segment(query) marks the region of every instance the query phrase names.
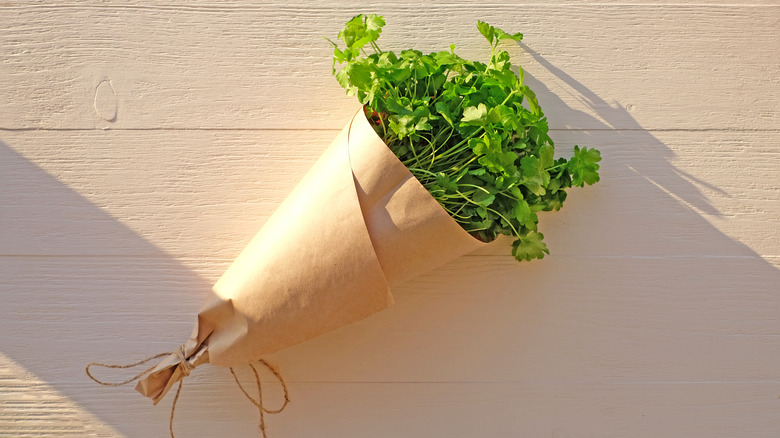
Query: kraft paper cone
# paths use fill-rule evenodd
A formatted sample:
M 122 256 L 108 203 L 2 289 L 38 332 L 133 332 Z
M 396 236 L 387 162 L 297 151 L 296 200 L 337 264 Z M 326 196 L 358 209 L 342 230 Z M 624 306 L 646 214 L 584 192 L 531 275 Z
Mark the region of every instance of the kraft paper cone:
M 166 358 L 146 377 L 139 382 L 136 389 L 157 403 L 175 383 L 188 375 L 191 369 L 203 363 L 229 367 L 248 364 L 261 357 L 360 320 L 393 304 L 391 287 L 484 245 L 463 230 L 412 175 L 376 134 L 361 110 L 347 125 L 214 286 L 211 295 L 198 315 L 197 327 L 180 352 Z

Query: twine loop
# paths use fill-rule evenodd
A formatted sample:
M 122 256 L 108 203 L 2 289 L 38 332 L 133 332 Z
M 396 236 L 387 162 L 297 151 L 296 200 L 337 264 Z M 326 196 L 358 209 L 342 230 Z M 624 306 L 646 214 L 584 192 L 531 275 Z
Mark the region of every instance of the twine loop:
M 261 380 L 257 369 L 254 364 L 249 364 L 254 374 L 258 390 L 258 399 L 256 400 L 247 392 L 240 382 L 233 368 L 231 366 L 230 371 L 239 388 L 248 400 L 254 404 L 258 408 L 260 419 L 258 426 L 261 434 L 263 438 L 267 438 L 267 430 L 265 420 L 265 413 L 272 414 L 277 414 L 283 411 L 290 402 L 288 388 L 285 381 L 276 367 L 261 359 L 258 361 L 269 370 L 274 375 L 281 385 L 284 393 L 284 402 L 278 409 L 270 410 L 263 405 L 262 388 Z
M 118 382 L 112 382 L 102 381 L 93 376 L 89 369 L 94 366 L 116 369 L 123 369 L 132 368 L 147 363 L 152 360 L 167 356 L 171 354 L 169 351 L 148 357 L 140 361 L 130 364 L 125 365 L 107 364 L 93 362 L 87 365 L 85 370 L 88 377 L 97 383 L 106 386 L 112 386 L 114 387 L 121 386 L 139 379 L 148 374 L 156 367 L 156 365 L 151 367 L 124 381 Z

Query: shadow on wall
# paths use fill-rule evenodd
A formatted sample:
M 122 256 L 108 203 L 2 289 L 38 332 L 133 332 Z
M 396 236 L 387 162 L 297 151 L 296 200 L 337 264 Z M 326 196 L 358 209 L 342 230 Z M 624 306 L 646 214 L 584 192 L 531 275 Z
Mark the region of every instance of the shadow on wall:
M 564 210 L 544 217 L 541 223 L 553 254 L 541 262 L 518 264 L 508 256 L 484 258 L 491 263 L 471 266 L 478 257 L 465 257 L 396 290 L 397 306 L 370 319 L 274 355 L 290 379 L 319 382 L 323 377 L 337 381 L 479 381 L 486 378 L 516 382 L 563 378 L 579 379 L 602 378 L 603 362 L 622 364 L 626 379 L 636 379 L 652 365 L 657 378 L 678 378 L 699 361 L 703 370 L 714 362 L 750 360 L 754 367 L 775 359 L 761 354 L 727 358 L 689 331 L 694 323 L 706 331 L 713 320 L 729 321 L 728 328 L 716 329 L 714 335 L 757 330 L 745 321 L 759 317 L 776 330 L 776 302 L 769 290 L 779 280 L 778 271 L 749 248 L 718 231 L 685 203 L 712 216 L 719 214 L 686 175 L 671 165 L 672 151 L 634 122 L 635 129 L 624 129 L 631 116 L 621 107 L 610 113 L 600 112 L 604 131 L 556 132 L 558 143 L 578 143 L 599 148 L 604 154 L 602 182 L 591 188 L 572 191 Z M 8 144 L 0 145 L 0 351 L 127 436 L 158 436 L 164 431 L 170 412 L 163 406 L 156 408 L 132 391 L 98 387 L 84 376 L 84 365 L 91 361 L 129 361 L 177 346 L 189 333 L 210 284 L 96 206 L 14 151 Z M 190 377 L 177 418 L 197 431 L 245 428 L 235 433 L 254 434 L 256 414 L 223 372 L 202 366 Z M 357 390 L 347 404 L 323 403 L 317 412 L 286 413 L 274 419 L 276 430 L 295 432 L 295 419 L 312 415 L 322 419 L 366 416 L 382 422 L 381 412 L 360 407 L 363 396 Z M 566 118 L 566 105 L 529 74 L 525 77 L 552 118 Z M 533 58 L 595 106 L 605 103 L 581 84 L 526 47 Z M 661 312 L 666 333 L 680 329 L 679 337 L 659 339 L 647 329 L 626 340 L 624 319 L 645 330 Z M 198 409 L 188 410 L 186 398 L 205 400 L 218 413 L 206 420 Z M 416 416 L 417 403 L 391 400 L 394 416 Z M 510 404 L 496 413 L 495 420 L 510 425 L 520 420 Z M 762 309 L 729 305 L 745 296 L 771 303 Z M 687 353 L 671 362 L 658 352 L 671 348 Z M 704 256 L 692 262 L 686 256 Z M 645 263 L 630 259 L 648 257 Z
M 88 362 L 129 363 L 159 352 L 172 350 L 190 335 L 198 309 L 211 285 L 123 224 L 0 141 L 0 309 L 0 352 L 124 435 L 135 437 L 162 436 L 167 427 L 171 397 L 157 408 L 133 390 L 133 384 L 120 388 L 101 387 L 85 377 L 84 368 Z M 193 380 L 210 379 L 224 382 L 210 395 L 228 404 L 233 403 L 236 390 L 224 374 L 213 375 L 213 370 L 206 370 Z M 142 369 L 124 372 L 97 370 L 95 374 L 109 381 L 131 376 Z M 178 422 L 198 422 L 185 406 L 177 411 Z M 215 417 L 204 430 L 213 430 L 215 436 L 225 424 Z M 44 418 L 36 428 L 52 427 L 56 434 L 57 421 Z M 183 397 L 197 397 L 197 384 L 183 390 Z M 256 426 L 248 421 L 245 429 L 250 433 Z M 246 418 L 256 418 L 248 408 Z
M 579 224 L 592 238 L 581 242 L 582 246 L 592 248 L 593 255 L 668 256 L 758 256 L 745 245 L 726 236 L 704 219 L 702 214 L 715 218 L 724 216 L 710 202 L 699 187 L 726 196 L 725 191 L 697 178 L 674 166 L 675 152 L 639 125 L 624 106 L 610 105 L 582 84 L 552 64 L 532 49 L 521 43 L 521 47 L 538 63 L 573 91 L 577 99 L 593 110 L 599 119 L 571 108 L 531 74 L 525 72 L 525 83 L 536 92 L 553 125 L 572 119 L 578 120 L 578 125 L 589 126 L 586 130 L 564 131 L 550 133 L 559 146 L 577 144 L 601 148 L 604 158 L 602 165 L 602 181 L 592 188 L 572 190 L 564 210 L 567 215 L 576 214 Z M 576 241 L 578 237 L 569 235 L 561 242 L 568 242 L 570 237 Z M 557 229 L 554 236 L 564 237 Z M 545 221 L 556 221 L 554 216 Z
M 602 126 L 596 129 L 608 129 L 618 131 L 609 133 L 610 138 L 624 139 L 623 147 L 631 153 L 630 158 L 619 155 L 606 157 L 627 167 L 642 176 L 651 180 L 703 213 L 715 216 L 721 215 L 692 182 L 696 183 L 723 194 L 723 191 L 675 167 L 671 162 L 674 157 L 674 152 L 644 129 L 631 115 L 627 108 L 619 105 L 610 105 L 582 84 L 552 64 L 539 54 L 523 43 L 518 43 L 535 61 L 576 92 L 578 100 L 585 102 L 601 119 L 600 121 L 584 113 L 572 109 L 542 83 L 526 72 L 524 83 L 541 95 L 540 99 L 543 108 L 555 108 L 554 116 L 557 121 L 573 118 L 580 120 L 590 119 L 586 126 Z M 587 139 L 588 132 L 582 133 L 578 130 L 577 135 Z M 579 113 L 573 117 L 574 112 Z M 661 159 L 664 164 L 660 165 Z

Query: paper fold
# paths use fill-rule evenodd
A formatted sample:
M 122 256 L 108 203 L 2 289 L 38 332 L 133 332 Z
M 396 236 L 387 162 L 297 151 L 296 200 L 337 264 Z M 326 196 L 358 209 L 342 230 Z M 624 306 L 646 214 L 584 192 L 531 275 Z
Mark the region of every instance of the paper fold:
M 162 361 L 153 372 L 138 383 L 137 390 L 157 403 L 177 381 L 186 376 L 191 368 L 206 362 L 222 366 L 244 365 L 269 354 L 360 320 L 393 304 L 391 287 L 484 245 L 464 231 L 446 212 L 377 136 L 361 110 L 347 125 L 214 286 L 211 295 L 198 315 L 198 323 L 191 337 L 184 345 L 185 358 L 175 353 Z

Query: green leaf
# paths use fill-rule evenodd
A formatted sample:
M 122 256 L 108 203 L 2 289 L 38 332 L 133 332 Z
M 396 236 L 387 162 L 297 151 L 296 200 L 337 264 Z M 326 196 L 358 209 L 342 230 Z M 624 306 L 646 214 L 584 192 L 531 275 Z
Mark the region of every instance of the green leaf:
M 420 136 L 419 131 L 425 131 L 433 129 L 429 122 L 430 116 L 429 110 L 425 107 L 419 107 L 410 113 L 398 116 L 394 114 L 389 117 L 389 126 L 394 133 L 401 139 L 408 137 L 416 138 Z
M 485 167 L 489 171 L 495 173 L 509 173 L 514 166 L 514 161 L 517 157 L 512 151 L 506 152 L 498 150 L 500 151 L 488 151 L 478 159 L 479 164 Z M 501 176 L 501 177 L 503 181 L 503 176 Z
M 375 14 L 371 14 L 366 16 L 365 25 L 366 25 L 367 33 L 371 34 L 374 40 L 376 40 L 381 32 L 383 27 L 386 23 L 382 16 L 379 16 Z
M 500 29 L 496 28 L 495 27 L 495 31 L 498 37 L 499 42 L 501 40 L 510 39 L 516 41 L 521 41 L 523 37 L 522 33 L 509 34 Z
M 477 27 L 479 31 L 488 41 L 492 46 L 495 35 L 495 28 L 487 23 L 486 22 L 478 21 L 477 23 Z
M 402 115 L 407 115 L 412 113 L 413 111 L 409 108 L 401 104 L 396 100 L 392 98 L 388 98 L 385 102 L 386 108 L 390 111 L 397 114 Z
M 349 78 L 350 83 L 355 87 L 366 92 L 371 88 L 372 82 L 372 69 L 367 65 L 355 63 L 350 63 L 345 69 Z
M 531 230 L 535 230 L 538 219 L 536 213 L 532 211 L 527 201 L 521 199 L 515 206 L 513 210 L 513 217 L 524 227 Z
M 453 118 L 455 118 L 451 112 L 448 105 L 443 102 L 437 102 L 435 105 L 436 112 L 440 114 L 446 121 L 450 126 L 454 126 Z
M 503 125 L 513 130 L 518 124 L 518 119 L 516 111 L 505 105 L 500 105 L 490 109 L 488 116 L 489 122 Z
M 443 188 L 447 193 L 454 193 L 458 191 L 458 186 L 455 182 L 451 181 L 449 177 L 441 172 L 436 175 L 436 180 L 437 184 Z
M 601 180 L 598 173 L 599 167 L 598 162 L 601 161 L 601 155 L 599 151 L 595 149 L 588 149 L 586 146 L 581 149 L 577 146 L 574 147 L 574 155 L 569 161 L 566 168 L 572 173 L 572 185 L 582 187 L 586 184 L 591 185 Z
M 549 193 L 543 197 L 544 204 L 542 209 L 545 211 L 556 211 L 560 210 L 567 196 L 567 192 L 563 190 L 560 190 L 552 193 Z
M 521 86 L 520 90 L 525 98 L 529 105 L 529 108 L 532 114 L 538 115 L 542 114 L 537 98 L 535 94 L 529 87 L 525 86 Z
M 482 102 L 477 106 L 471 106 L 464 109 L 462 118 L 461 119 L 461 125 L 470 126 L 484 126 L 487 122 L 487 110 L 486 106 Z
M 528 231 L 525 235 L 521 236 L 512 243 L 513 248 L 512 253 L 515 258 L 519 261 L 529 261 L 533 259 L 542 259 L 545 254 L 549 254 L 549 251 L 546 245 L 543 241 L 543 234 L 536 231 Z
M 522 183 L 525 186 L 533 193 L 539 196 L 544 195 L 546 192 L 545 186 L 549 183 L 549 174 L 541 164 L 540 160 L 534 156 L 526 156 L 521 159 L 521 170 L 523 178 Z
M 376 61 L 376 66 L 382 70 L 386 69 L 390 69 L 398 60 L 397 56 L 393 52 L 389 51 L 380 53 Z
M 552 167 L 554 163 L 554 147 L 549 144 L 544 144 L 539 148 L 539 153 L 540 167 L 546 169 Z
M 551 140 L 548 134 L 549 130 L 546 119 L 542 118 L 531 125 L 528 129 L 528 137 L 534 144 L 538 145 L 542 145 L 546 143 L 551 143 Z
M 490 73 L 495 76 L 501 84 L 509 89 L 513 89 L 517 88 L 520 84 L 520 80 L 514 72 L 510 70 L 495 70 Z
M 367 44 L 377 40 L 385 23 L 383 18 L 374 14 L 364 16 L 361 14 L 354 17 L 346 23 L 345 27 L 339 32 L 338 36 L 346 45 L 350 49 L 359 49 Z
M 451 52 L 444 51 L 440 51 L 435 54 L 435 59 L 439 66 L 447 66 L 455 64 L 459 62 L 457 55 Z
M 485 155 L 489 150 L 489 146 L 488 142 L 490 140 L 480 137 L 478 138 L 473 138 L 469 140 L 467 144 L 472 150 L 475 155 L 480 156 Z
M 492 204 L 495 199 L 495 195 L 489 193 L 489 192 L 481 190 L 476 190 L 472 196 L 472 200 L 477 204 L 483 207 L 486 207 Z
M 342 87 L 348 91 L 353 87 L 349 81 L 347 69 L 343 69 L 334 75 L 337 81 Z

